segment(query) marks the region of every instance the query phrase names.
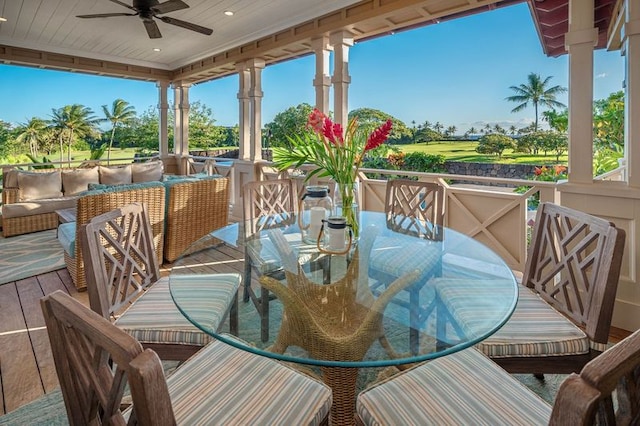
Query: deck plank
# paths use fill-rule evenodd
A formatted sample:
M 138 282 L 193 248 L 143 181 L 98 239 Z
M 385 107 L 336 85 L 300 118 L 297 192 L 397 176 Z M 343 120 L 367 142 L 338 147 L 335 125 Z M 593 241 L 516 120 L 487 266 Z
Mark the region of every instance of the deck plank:
M 38 368 L 22 311 L 18 293 L 15 283 L 0 285 L 0 376 L 2 380 L 4 412 L 12 411 L 44 394 L 44 390 L 42 385 Z

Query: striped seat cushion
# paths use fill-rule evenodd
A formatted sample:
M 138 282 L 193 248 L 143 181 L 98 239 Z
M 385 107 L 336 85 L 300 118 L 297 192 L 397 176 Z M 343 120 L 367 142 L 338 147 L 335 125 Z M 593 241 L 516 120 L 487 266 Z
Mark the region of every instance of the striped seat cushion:
M 520 356 L 526 357 L 574 355 L 588 353 L 590 346 L 589 338 L 582 330 L 540 298 L 536 293 L 524 286 L 518 286 L 519 291 L 516 309 L 505 325 L 490 337 L 477 345 L 482 352 L 493 358 Z M 434 285 L 443 304 L 463 329 L 471 329 L 482 320 L 482 315 L 478 315 L 478 309 L 468 310 L 470 298 L 474 298 L 473 287 L 477 288 L 478 283 L 470 280 L 444 279 L 434 280 Z M 496 299 L 500 298 L 500 294 L 496 291 Z
M 332 402 L 331 390 L 321 382 L 304 375 L 278 362 L 234 347 L 219 341 L 213 341 L 183 364 L 167 379 L 170 395 L 177 424 L 192 425 L 250 424 L 255 425 L 317 425 L 328 415 Z
M 251 260 L 253 266 L 262 274 L 267 274 L 272 273 L 282 268 L 281 256 L 271 240 L 266 236 L 257 240 L 249 240 L 246 245 L 247 253 Z M 316 245 L 304 243 L 301 238 L 301 233 L 291 233 L 289 234 L 283 234 L 289 246 L 296 254 L 301 253 L 297 256 L 299 263 L 304 264 L 311 260 L 313 253 L 317 252 Z
M 415 270 L 424 271 L 427 275 L 438 262 L 441 257 L 442 244 L 437 242 L 426 241 L 421 241 L 417 240 L 407 245 L 407 239 L 381 236 L 376 239 L 370 256 L 369 265 L 374 272 L 380 272 L 395 277 L 400 277 Z
M 116 320 L 116 324 L 122 329 L 130 334 L 142 343 L 170 343 L 196 345 L 204 345 L 213 339 L 190 323 L 177 308 L 170 294 L 168 277 L 164 277 L 157 282 L 126 311 Z M 220 326 L 237 292 L 241 279 L 238 274 L 201 274 L 197 275 L 171 276 L 172 281 L 180 281 L 179 286 L 181 293 L 187 294 L 194 302 L 189 304 L 190 308 L 189 313 L 192 318 L 208 330 L 216 331 Z M 185 296 L 181 298 L 181 303 L 187 303 Z
M 384 381 L 362 392 L 358 397 L 356 411 L 366 425 L 547 425 L 551 412 L 551 407 L 539 397 L 478 351 L 472 348 L 422 364 Z

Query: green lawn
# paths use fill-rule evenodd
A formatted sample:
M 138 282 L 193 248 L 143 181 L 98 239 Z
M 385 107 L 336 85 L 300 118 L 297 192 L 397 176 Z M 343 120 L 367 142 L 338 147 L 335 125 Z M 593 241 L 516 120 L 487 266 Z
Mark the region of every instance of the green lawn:
M 533 164 L 537 165 L 560 164 L 567 164 L 568 159 L 566 154 L 560 157 L 560 161 L 556 162 L 555 156 L 550 152 L 548 156 L 519 153 L 515 153 L 511 150 L 506 150 L 500 160 L 494 155 L 486 155 L 477 153 L 475 149 L 478 143 L 466 141 L 459 142 L 455 141 L 438 141 L 434 142 L 404 145 L 397 145 L 403 153 L 422 152 L 435 155 L 439 154 L 444 156 L 446 160 L 453 161 L 488 163 L 517 164 Z

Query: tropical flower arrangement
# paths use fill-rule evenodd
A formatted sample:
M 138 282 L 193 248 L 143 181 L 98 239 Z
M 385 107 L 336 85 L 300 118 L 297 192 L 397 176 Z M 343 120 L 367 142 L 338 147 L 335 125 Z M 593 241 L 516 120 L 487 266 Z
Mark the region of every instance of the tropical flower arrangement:
M 370 133 L 363 127 L 359 126 L 358 119 L 354 118 L 350 120 L 345 131 L 342 125 L 334 122 L 319 110 L 315 109 L 308 117 L 307 126 L 312 132 L 308 134 L 287 136 L 292 149 L 274 148 L 274 164 L 278 169 L 282 170 L 292 167 L 296 168 L 305 164 L 312 164 L 318 167 L 306 175 L 305 182 L 314 176 L 332 178 L 336 183 L 338 193 L 333 196 L 339 199 L 341 204 L 335 207 L 342 209 L 342 213 L 356 237 L 358 233 L 357 208 L 354 191 L 354 187 L 357 181 L 358 173 L 366 152 L 378 147 L 388 139 L 392 126 L 392 121 L 388 120 Z

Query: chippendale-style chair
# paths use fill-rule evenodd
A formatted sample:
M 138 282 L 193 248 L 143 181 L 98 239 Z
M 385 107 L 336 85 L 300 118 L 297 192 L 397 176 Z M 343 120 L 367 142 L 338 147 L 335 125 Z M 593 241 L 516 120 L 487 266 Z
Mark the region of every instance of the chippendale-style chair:
M 577 372 L 589 361 L 603 351 L 607 346 L 624 248 L 625 233 L 609 221 L 572 209 L 549 203 L 543 203 L 538 208 L 533 236 L 515 311 L 507 323 L 492 336 L 478 344 L 479 349 L 511 373 L 558 374 Z M 441 311 L 460 333 L 472 329 L 482 318 L 468 316 L 460 303 L 466 298 L 473 297 L 472 287 L 479 285 L 464 278 L 435 278 L 432 283 L 441 302 Z
M 621 425 L 638 424 L 640 417 L 640 330 L 636 332 L 586 364 L 578 374 L 572 373 L 561 383 L 552 407 L 546 402 L 477 350 L 472 348 L 425 363 L 375 385 L 361 393 L 357 400 L 357 416 L 363 425 L 417 424 L 503 424 L 596 425 Z
M 414 269 L 426 271 L 418 285 L 408 288 L 409 300 L 397 298 L 392 301 L 408 309 L 411 323 L 415 325 L 411 333 L 414 348 L 418 343 L 418 325 L 428 316 L 417 308 L 420 290 L 430 277 L 440 272 L 440 246 L 430 242 L 440 242 L 442 238 L 442 228 L 444 220 L 444 188 L 436 183 L 418 181 L 407 179 L 393 179 L 386 182 L 385 209 L 387 228 L 397 233 L 407 234 L 417 237 L 416 242 L 407 246 L 406 240 L 401 241 L 391 236 L 378 237 L 378 242 L 374 248 L 370 261 L 373 278 L 382 276 L 387 283 L 390 277 L 396 278 Z
M 150 426 L 208 424 L 326 424 L 331 405 L 331 391 L 323 384 L 280 363 L 215 340 L 181 365 L 166 379 L 158 355 L 152 349 L 143 349 L 138 341 L 96 313 L 85 307 L 64 292 L 57 291 L 43 298 L 41 303 L 69 422 L 73 426 L 93 424 L 134 424 Z M 123 399 L 127 386 L 130 390 L 131 402 L 125 405 Z
M 208 335 L 191 324 L 178 310 L 170 295 L 168 277 L 161 277 L 153 245 L 152 235 L 146 208 L 143 203 L 133 203 L 93 218 L 80 229 L 89 297 L 91 308 L 105 318 L 114 320 L 115 324 L 133 336 L 145 346 L 157 352 L 162 359 L 185 360 L 212 340 Z M 216 329 L 222 325 L 226 315 L 230 315 L 231 333 L 237 333 L 237 294 L 241 279 L 239 274 L 196 274 L 176 277 L 191 289 L 190 294 L 201 306 L 211 324 L 211 329 Z
M 298 201 L 295 183 L 292 179 L 278 179 L 266 181 L 257 181 L 246 183 L 243 187 L 243 216 L 245 243 L 244 295 L 243 300 L 246 304 L 250 299 L 261 316 L 261 339 L 267 342 L 269 334 L 269 300 L 273 298 L 266 289 L 261 289 L 259 295 L 253 290 L 251 276 L 252 268 L 256 269 L 259 275 L 270 274 L 282 274 L 282 266 L 278 257 L 268 239 L 260 240 L 260 232 L 265 229 L 270 229 L 295 224 L 297 219 Z M 301 240 L 299 234 L 297 239 Z

